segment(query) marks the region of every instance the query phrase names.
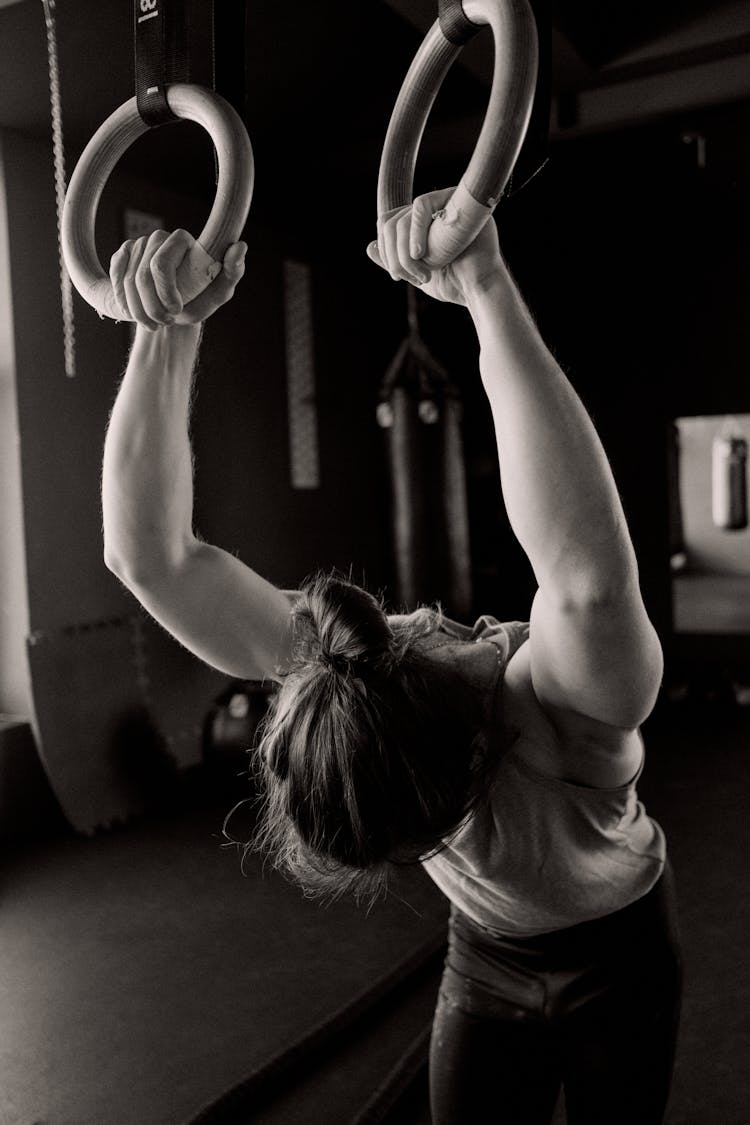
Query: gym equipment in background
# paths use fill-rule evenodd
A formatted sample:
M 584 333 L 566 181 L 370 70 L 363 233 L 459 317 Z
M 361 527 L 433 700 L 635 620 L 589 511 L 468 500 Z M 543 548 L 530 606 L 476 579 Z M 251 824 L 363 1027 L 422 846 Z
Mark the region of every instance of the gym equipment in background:
M 250 208 L 254 184 L 254 164 L 251 143 L 241 118 L 234 108 L 214 90 L 188 82 L 168 82 L 179 61 L 190 10 L 188 0 L 167 7 L 156 0 L 135 0 L 136 95 L 107 118 L 87 144 L 71 177 L 62 214 L 61 237 L 65 263 L 76 289 L 102 316 L 118 320 L 130 319 L 116 300 L 109 278 L 100 263 L 95 246 L 95 225 L 98 203 L 109 176 L 126 150 L 149 129 L 176 119 L 190 120 L 202 126 L 210 135 L 217 156 L 218 178 L 214 203 L 209 218 L 178 272 L 178 281 L 188 303 L 207 287 L 220 270 L 224 253 L 241 235 Z
M 394 595 L 400 609 L 414 609 L 419 602 L 441 598 L 449 612 L 458 618 L 471 615 L 473 598 L 466 479 L 461 428 L 462 403 L 460 392 L 441 363 L 435 359 L 420 335 L 417 310 L 418 294 L 412 285 L 407 287 L 408 331 L 382 380 L 376 419 L 386 435 L 388 470 L 391 485 L 393 542 L 395 569 Z
M 401 87 L 389 124 L 379 170 L 377 201 L 378 220 L 412 203 L 415 169 L 420 143 L 432 106 L 449 68 L 466 42 L 488 24 L 494 37 L 495 59 L 492 89 L 482 129 L 466 171 L 444 208 L 432 218 L 424 262 L 431 267 L 446 266 L 468 247 L 490 217 L 507 188 L 525 138 L 534 105 L 538 73 L 539 43 L 535 13 L 527 0 L 440 0 L 439 16 L 422 43 Z M 460 424 L 461 406 L 459 391 L 422 342 L 417 325 L 415 291 L 409 286 L 409 330 L 381 384 L 378 422 L 387 431 L 388 461 L 391 486 L 396 598 L 404 610 L 437 596 L 436 577 L 450 613 L 462 618 L 472 611 L 472 584 L 466 480 Z M 432 440 L 427 440 L 426 428 L 435 427 Z
M 464 44 L 481 30 L 481 25 L 489 25 L 494 36 L 495 56 L 492 90 L 480 135 L 466 170 L 445 208 L 435 218 L 429 232 L 425 263 L 431 266 L 445 266 L 467 248 L 498 204 L 506 188 L 523 143 L 533 107 L 538 67 L 538 42 L 536 21 L 528 0 L 440 0 L 440 16 L 423 41 L 404 80 L 390 119 L 380 164 L 376 207 L 379 219 L 412 202 L 414 174 L 420 142 L 435 99 L 449 69 Z

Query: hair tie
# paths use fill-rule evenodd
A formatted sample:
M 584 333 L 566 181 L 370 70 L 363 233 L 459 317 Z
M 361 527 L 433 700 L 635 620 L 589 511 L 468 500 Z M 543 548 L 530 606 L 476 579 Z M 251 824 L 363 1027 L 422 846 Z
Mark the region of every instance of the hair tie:
M 346 656 L 331 653 L 326 650 L 320 650 L 317 658 L 320 663 L 330 670 L 335 672 L 340 675 L 346 675 L 351 669 L 352 663 Z
M 359 656 L 349 657 L 342 654 L 331 653 L 322 649 L 318 653 L 316 659 L 327 668 L 342 676 L 350 674 L 360 676 L 369 672 L 378 675 L 389 675 L 397 665 L 398 661 L 396 656 L 390 651 L 386 651 L 373 655 L 364 654 Z

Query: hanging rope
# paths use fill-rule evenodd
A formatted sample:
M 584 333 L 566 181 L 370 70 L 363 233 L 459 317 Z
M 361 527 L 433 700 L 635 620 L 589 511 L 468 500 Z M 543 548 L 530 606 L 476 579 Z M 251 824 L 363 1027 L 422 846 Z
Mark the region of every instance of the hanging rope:
M 66 192 L 65 158 L 62 125 L 62 114 L 55 16 L 56 0 L 42 0 L 44 11 L 47 39 L 50 101 L 53 141 L 54 165 L 61 298 L 62 306 L 65 373 L 70 378 L 75 377 L 75 334 L 72 286 L 63 256 L 61 230 L 62 214 Z

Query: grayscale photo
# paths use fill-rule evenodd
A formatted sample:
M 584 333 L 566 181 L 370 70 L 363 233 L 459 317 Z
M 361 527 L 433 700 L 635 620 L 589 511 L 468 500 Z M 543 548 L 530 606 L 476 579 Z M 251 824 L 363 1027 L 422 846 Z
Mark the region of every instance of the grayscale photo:
M 750 520 L 747 513 L 750 398 L 750 0 L 607 3 L 576 0 L 0 0 L 0 1125 L 748 1125 L 750 1118 Z

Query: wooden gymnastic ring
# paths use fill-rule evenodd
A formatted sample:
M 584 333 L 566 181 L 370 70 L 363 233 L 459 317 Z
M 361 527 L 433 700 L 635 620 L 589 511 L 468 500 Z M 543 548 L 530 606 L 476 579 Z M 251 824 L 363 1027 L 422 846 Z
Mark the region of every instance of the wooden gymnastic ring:
M 527 0 L 463 0 L 464 15 L 473 23 L 491 26 L 495 47 L 493 83 L 484 122 L 468 167 L 443 211 L 437 215 L 430 228 L 425 263 L 435 268 L 448 264 L 471 243 L 498 204 L 512 172 L 528 126 L 535 93 L 538 62 L 538 44 L 535 17 Z M 448 70 L 461 50 L 461 44 L 449 41 L 437 20 L 425 37 L 404 80 L 392 114 L 382 152 L 378 184 L 378 219 L 412 202 L 414 174 L 420 142 L 432 106 Z
M 248 215 L 254 187 L 254 163 L 251 143 L 241 118 L 225 100 L 211 90 L 196 85 L 174 84 L 165 91 L 169 107 L 177 117 L 198 123 L 210 134 L 218 157 L 218 182 L 212 210 L 195 246 L 178 271 L 178 282 L 186 304 L 206 288 L 220 270 L 223 257 L 228 247 L 239 239 Z M 102 315 L 118 320 L 130 319 L 117 302 L 108 274 L 101 266 L 95 246 L 95 227 L 97 211 L 102 192 L 117 162 L 134 141 L 148 131 L 149 127 L 139 115 L 135 97 L 119 107 L 97 130 L 82 153 L 69 184 L 62 216 L 62 245 L 65 262 L 72 281 L 81 296 Z

